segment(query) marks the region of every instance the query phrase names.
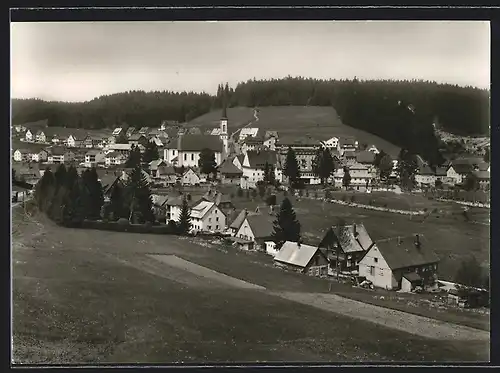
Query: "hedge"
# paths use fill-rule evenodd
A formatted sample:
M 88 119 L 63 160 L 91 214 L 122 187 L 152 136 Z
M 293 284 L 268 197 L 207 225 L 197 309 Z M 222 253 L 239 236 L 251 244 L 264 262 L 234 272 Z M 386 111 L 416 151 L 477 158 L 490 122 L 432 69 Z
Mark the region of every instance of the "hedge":
M 112 231 L 120 232 L 139 233 L 166 234 L 175 234 L 169 226 L 165 224 L 156 225 L 140 224 L 120 224 L 116 222 L 97 221 L 93 221 L 85 220 L 79 226 L 79 228 Z

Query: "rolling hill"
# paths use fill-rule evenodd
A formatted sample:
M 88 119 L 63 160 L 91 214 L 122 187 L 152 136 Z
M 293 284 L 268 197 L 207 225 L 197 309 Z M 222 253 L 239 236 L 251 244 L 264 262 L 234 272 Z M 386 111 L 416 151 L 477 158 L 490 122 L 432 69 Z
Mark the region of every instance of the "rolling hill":
M 250 123 L 250 127 L 256 127 L 262 130 L 277 130 L 279 135 L 308 136 L 320 140 L 325 140 L 334 136 L 341 137 L 355 137 L 360 143 L 373 144 L 387 153 L 395 157 L 399 154 L 400 148 L 393 144 L 373 134 L 343 124 L 334 108 L 330 107 L 310 106 L 269 106 L 258 109 L 258 122 L 253 115 L 254 111 L 252 108 L 238 107 L 228 109 L 228 130 L 232 133 Z M 189 122 L 187 127 L 198 127 L 203 131 L 209 128 L 218 127 L 221 114 L 221 110 L 214 110 Z

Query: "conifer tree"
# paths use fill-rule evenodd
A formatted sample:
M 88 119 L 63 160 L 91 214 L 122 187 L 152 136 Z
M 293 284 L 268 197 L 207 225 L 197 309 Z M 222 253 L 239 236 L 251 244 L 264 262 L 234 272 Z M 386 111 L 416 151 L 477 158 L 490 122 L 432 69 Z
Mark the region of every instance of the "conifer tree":
M 275 178 L 274 167 L 267 161 L 266 160 L 264 167 L 264 181 L 265 185 L 274 185 L 275 183 Z
M 125 196 L 126 205 L 129 209 L 129 220 L 131 221 L 136 220 L 141 223 L 148 222 L 154 222 L 153 204 L 152 202 L 150 189 L 146 178 L 140 165 L 137 165 L 129 174 L 125 187 L 126 191 Z
M 335 170 L 335 163 L 333 158 L 328 148 L 319 148 L 316 153 L 316 155 L 313 161 L 313 171 L 315 175 L 321 179 L 321 183 L 324 185 L 326 181 Z
M 104 198 L 103 193 L 102 186 L 98 179 L 97 171 L 93 166 L 90 170 L 86 170 L 82 175 L 82 197 L 85 202 L 85 217 L 92 220 L 96 220 L 100 218 L 101 213 L 101 209 L 104 203 Z
M 274 242 L 276 243 L 277 247 L 281 247 L 284 242 L 287 241 L 298 242 L 300 238 L 300 224 L 293 209 L 291 202 L 288 198 L 284 198 L 280 206 L 280 209 L 277 215 L 276 219 L 273 223 L 273 232 L 272 237 Z
M 66 168 L 64 164 L 60 164 L 54 174 L 55 180 L 55 187 L 56 191 L 65 184 L 66 180 L 66 176 L 67 172 Z
M 192 227 L 190 213 L 190 209 L 186 197 L 184 196 L 182 201 L 182 205 L 179 220 L 177 223 L 178 233 L 182 235 L 185 235 L 189 233 Z
M 217 170 L 217 166 L 215 158 L 215 154 L 211 149 L 205 148 L 203 149 L 202 149 L 199 156 L 198 165 L 202 173 L 206 174 L 208 176 L 212 174 L 216 175 L 215 174 Z
M 351 178 L 350 174 L 349 169 L 348 167 L 344 167 L 344 173 L 342 183 L 343 185 L 346 189 L 349 188 L 350 184 Z
M 133 146 L 130 152 L 127 160 L 125 164 L 125 167 L 130 168 L 134 168 L 140 165 L 141 163 L 141 155 L 140 150 L 138 146 Z
M 55 185 L 56 183 L 54 175 L 48 167 L 44 173 L 42 177 L 36 185 L 35 189 L 35 193 L 34 197 L 38 207 L 41 212 L 47 212 L 51 204 L 55 191 Z
M 415 155 L 411 153 L 405 149 L 401 149 L 398 159 L 398 163 L 396 171 L 398 175 L 400 183 L 402 189 L 407 190 L 412 190 L 415 184 L 415 176 L 417 172 L 417 163 Z
M 159 153 L 158 148 L 155 142 L 153 141 L 149 141 L 145 148 L 144 154 L 142 156 L 142 161 L 145 163 L 150 163 L 151 161 L 159 159 Z
M 115 221 L 121 218 L 128 218 L 127 209 L 123 206 L 125 205 L 124 192 L 123 188 L 119 184 L 115 184 L 112 189 L 110 199 L 110 210 Z
M 81 223 L 85 217 L 86 209 L 84 197 L 83 193 L 83 183 L 82 179 L 77 177 L 72 186 L 68 188 L 67 193 L 65 193 L 64 200 L 62 208 L 62 221 L 64 224 L 71 225 Z
M 288 177 L 291 185 L 296 185 L 300 178 L 300 171 L 299 167 L 294 150 L 290 147 L 289 147 L 286 155 L 285 166 L 283 171 L 284 175 Z

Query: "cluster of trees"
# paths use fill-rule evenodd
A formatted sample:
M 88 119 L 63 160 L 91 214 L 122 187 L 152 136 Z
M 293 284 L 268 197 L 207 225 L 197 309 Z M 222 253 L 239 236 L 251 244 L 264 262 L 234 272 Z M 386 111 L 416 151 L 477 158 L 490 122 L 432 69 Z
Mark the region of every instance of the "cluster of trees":
M 101 96 L 90 101 L 80 103 L 60 102 L 49 102 L 38 99 L 13 99 L 12 104 L 12 124 L 19 124 L 47 119 L 49 126 L 59 126 L 63 127 L 92 129 L 111 128 L 124 123 L 137 128 L 144 126 L 159 127 L 163 120 L 170 120 L 182 122 L 189 121 L 208 112 L 214 107 L 214 97 L 205 93 L 159 91 L 150 92 L 137 91 L 131 91 L 122 93 Z
M 37 184 L 35 190 L 35 200 L 40 211 L 46 213 L 48 217 L 60 224 L 69 225 L 81 223 L 84 219 L 93 220 L 101 219 L 101 209 L 104 203 L 102 188 L 95 168 L 86 170 L 79 176 L 75 167 L 71 166 L 67 169 L 62 163 L 53 174 L 49 168 L 44 172 L 43 176 Z
M 149 142 L 145 147 L 144 153 L 141 154 L 141 152 L 138 146 L 133 146 L 128 156 L 125 166 L 129 168 L 134 168 L 141 165 L 142 163 L 147 164 L 154 160 L 158 160 L 160 158 L 159 151 L 157 145 L 153 142 Z
M 401 149 L 398 158 L 398 162 L 396 172 L 399 178 L 400 184 L 402 190 L 410 191 L 414 188 L 415 184 L 415 177 L 417 173 L 418 169 L 417 159 L 415 155 L 405 149 Z
M 482 267 L 476 257 L 472 256 L 467 259 L 463 260 L 455 275 L 455 281 L 462 285 L 480 288 L 483 288 L 489 290 L 490 276 L 489 272 Z
M 443 160 L 439 150 L 440 141 L 435 134 L 434 124 L 450 132 L 466 135 L 489 133 L 489 91 L 475 88 L 424 81 L 409 81 L 379 80 L 361 81 L 355 78 L 351 80 L 325 80 L 287 77 L 283 79 L 254 80 L 239 83 L 234 89 L 220 83 L 215 96 L 204 93 L 157 91 L 153 92 L 135 91 L 102 96 L 83 103 L 47 102 L 37 99 L 13 100 L 13 124 L 47 119 L 50 126 L 62 126 L 92 129 L 110 127 L 125 123 L 135 127 L 147 126 L 156 127 L 164 120 L 188 121 L 224 105 L 249 107 L 293 105 L 304 106 L 333 106 L 344 123 L 350 126 L 367 131 L 421 156 L 432 164 L 438 164 Z

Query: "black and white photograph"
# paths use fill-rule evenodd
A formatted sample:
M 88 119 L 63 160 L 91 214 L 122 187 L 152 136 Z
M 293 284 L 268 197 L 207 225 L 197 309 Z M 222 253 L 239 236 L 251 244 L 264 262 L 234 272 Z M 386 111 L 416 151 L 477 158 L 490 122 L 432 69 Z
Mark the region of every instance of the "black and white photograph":
M 268 364 L 404 364 L 483 363 L 490 362 L 490 21 L 361 20 L 301 21 L 178 21 L 10 22 L 11 151 L 11 365 L 81 365 Z

